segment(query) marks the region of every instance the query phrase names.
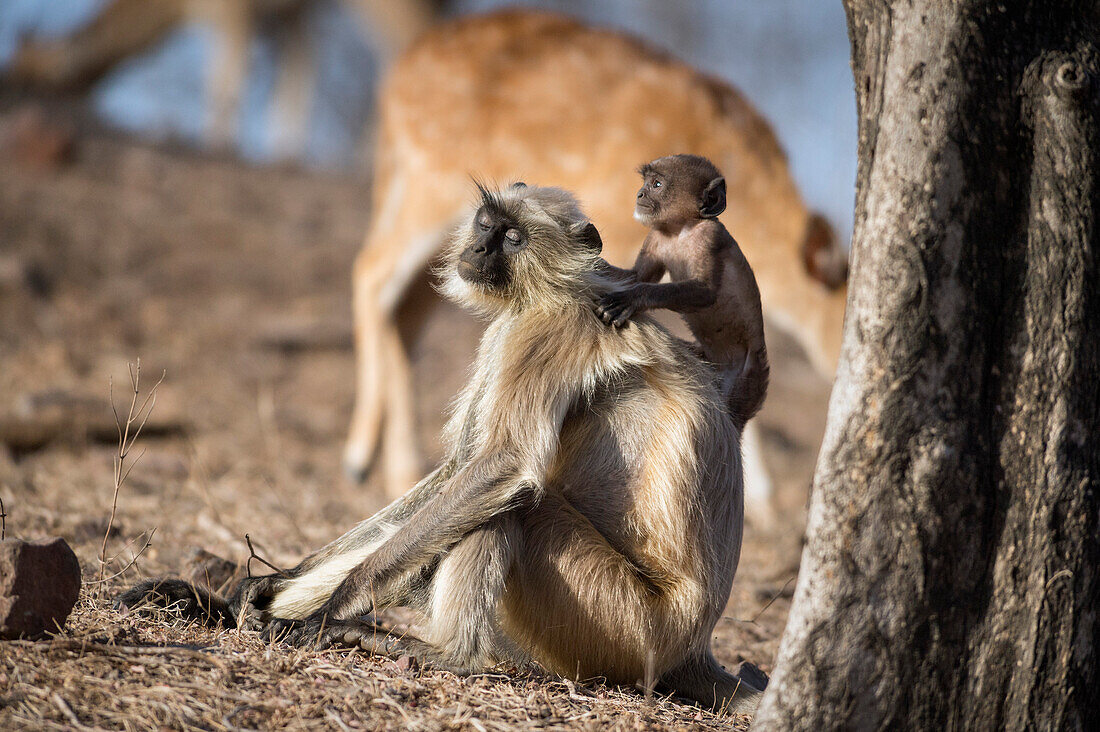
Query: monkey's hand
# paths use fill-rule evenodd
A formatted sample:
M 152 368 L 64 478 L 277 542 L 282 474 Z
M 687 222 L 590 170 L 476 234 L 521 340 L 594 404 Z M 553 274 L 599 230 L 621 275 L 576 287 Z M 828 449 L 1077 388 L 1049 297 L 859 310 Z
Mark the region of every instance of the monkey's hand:
M 267 607 L 279 588 L 278 583 L 280 578 L 275 575 L 243 578 L 238 584 L 229 600 L 230 611 L 235 619 L 238 628 L 246 630 L 262 630 L 269 619 Z
M 279 641 L 297 647 L 319 650 L 334 647 L 358 647 L 376 655 L 396 656 L 405 652 L 406 648 L 401 639 L 393 635 L 386 629 L 376 624 L 372 619 L 332 620 L 316 614 L 305 620 L 273 619 L 263 630 L 261 636 L 264 640 L 271 642 Z
M 631 287 L 621 291 L 608 293 L 603 296 L 598 303 L 595 310 L 597 315 L 604 322 L 617 328 L 622 327 L 633 314 L 643 308 L 639 307 L 640 303 L 635 288 Z
M 166 578 L 143 581 L 117 597 L 115 603 L 118 608 L 140 612 L 155 609 L 170 611 L 189 619 L 198 620 L 208 625 L 220 623 L 231 627 L 234 621 L 228 603 L 220 596 L 206 589 L 180 579 L 170 579 Z

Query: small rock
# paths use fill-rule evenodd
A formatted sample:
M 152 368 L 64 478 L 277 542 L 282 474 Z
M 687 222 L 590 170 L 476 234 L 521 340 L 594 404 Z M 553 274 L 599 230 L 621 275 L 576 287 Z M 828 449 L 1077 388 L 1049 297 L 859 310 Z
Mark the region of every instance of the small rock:
M 759 690 L 765 690 L 770 678 L 766 674 L 754 664 L 748 661 L 743 661 L 734 668 L 733 673 L 750 685 Z
M 419 662 L 416 657 L 409 655 L 401 655 L 394 663 L 401 672 L 415 672 L 419 670 Z
M 57 631 L 64 624 L 78 597 L 81 584 L 81 572 L 77 557 L 63 538 L 34 542 L 10 539 L 0 542 L 0 638 L 9 639 L 38 637 L 49 631 Z
M 389 669 L 401 673 L 414 673 L 418 671 L 420 667 L 419 661 L 416 657 L 406 654 L 399 657 L 395 660 L 388 661 L 383 665 Z

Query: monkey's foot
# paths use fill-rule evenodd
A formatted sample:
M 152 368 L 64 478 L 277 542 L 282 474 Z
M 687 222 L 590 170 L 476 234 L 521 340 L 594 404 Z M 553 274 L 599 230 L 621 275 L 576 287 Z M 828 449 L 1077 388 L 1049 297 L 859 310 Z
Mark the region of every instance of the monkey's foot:
M 316 650 L 337 647 L 361 648 L 371 654 L 394 657 L 407 653 L 407 647 L 402 639 L 391 634 L 389 630 L 372 622 L 360 620 L 298 620 L 274 619 L 263 630 L 261 636 L 266 641 L 280 641 L 289 645 Z
M 485 659 L 469 657 L 457 658 L 442 652 L 431 644 L 410 635 L 398 637 L 385 628 L 371 622 L 360 620 L 341 620 L 333 621 L 276 619 L 266 626 L 261 637 L 270 642 L 279 641 L 298 647 L 314 650 L 321 650 L 334 647 L 359 648 L 372 655 L 383 656 L 399 660 L 403 657 L 409 657 L 429 667 L 450 672 L 462 676 L 483 672 L 486 667 Z
M 739 678 L 745 683 L 754 688 L 761 691 L 765 690 L 769 681 L 769 677 L 761 669 L 751 662 L 747 661 L 742 661 L 733 669 L 733 674 Z

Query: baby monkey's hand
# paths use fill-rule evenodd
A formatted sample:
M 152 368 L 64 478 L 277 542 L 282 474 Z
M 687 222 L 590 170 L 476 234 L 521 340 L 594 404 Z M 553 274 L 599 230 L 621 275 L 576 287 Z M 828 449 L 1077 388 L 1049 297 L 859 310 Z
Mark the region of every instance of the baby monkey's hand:
M 601 297 L 595 309 L 596 314 L 604 322 L 617 328 L 622 327 L 633 314 L 639 310 L 639 299 L 635 288 L 631 287 L 621 291 L 608 293 Z

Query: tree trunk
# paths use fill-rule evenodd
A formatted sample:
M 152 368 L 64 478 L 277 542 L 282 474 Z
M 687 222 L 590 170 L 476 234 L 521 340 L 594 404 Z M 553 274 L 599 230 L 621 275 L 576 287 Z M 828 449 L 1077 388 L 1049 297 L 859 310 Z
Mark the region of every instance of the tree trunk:
M 815 482 L 802 570 L 776 668 L 755 725 L 760 729 L 1084 729 L 1100 721 L 1100 678 L 1097 655 L 1100 626 L 1100 368 L 1100 102 L 1100 22 L 1096 3 L 846 0 L 860 121 L 856 222 L 844 348 Z

